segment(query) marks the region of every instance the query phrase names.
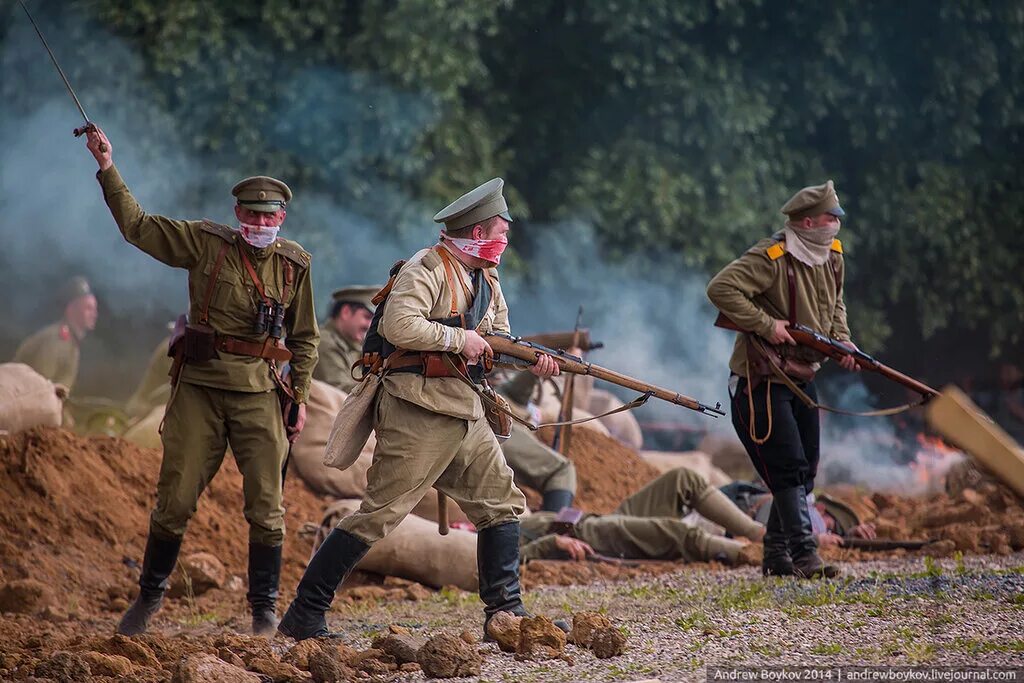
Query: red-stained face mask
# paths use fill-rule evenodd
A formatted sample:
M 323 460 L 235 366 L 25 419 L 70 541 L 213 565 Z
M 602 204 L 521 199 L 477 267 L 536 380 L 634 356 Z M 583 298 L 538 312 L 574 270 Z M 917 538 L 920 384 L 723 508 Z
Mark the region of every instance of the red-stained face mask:
M 502 254 L 508 246 L 508 239 L 504 236 L 497 239 L 465 239 L 449 237 L 443 230 L 440 235 L 451 246 L 465 255 L 481 259 L 498 265 Z

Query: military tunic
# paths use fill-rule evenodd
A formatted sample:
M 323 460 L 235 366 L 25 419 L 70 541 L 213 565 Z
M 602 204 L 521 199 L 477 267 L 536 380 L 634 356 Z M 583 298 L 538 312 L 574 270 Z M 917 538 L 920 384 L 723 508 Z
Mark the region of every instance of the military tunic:
M 692 470 L 678 468 L 662 475 L 625 500 L 612 515 L 586 515 L 575 527 L 575 536 L 590 545 L 599 554 L 620 558 L 664 560 L 707 561 L 728 550 L 728 542 L 681 520 L 709 488 L 708 480 Z M 556 536 L 547 532 L 557 515 L 551 512 L 535 512 L 521 520 L 522 537 L 525 544 L 522 549 L 522 560 L 541 559 L 563 559 L 555 543 Z
M 478 530 L 514 521 L 527 509 L 524 496 L 513 483 L 513 475 L 485 418 L 481 403 L 475 391 L 454 377 L 428 378 L 414 373 L 391 373 L 384 376 L 375 407 L 374 426 L 378 443 L 367 475 L 368 483 L 359 511 L 339 521 L 338 527 L 371 545 L 390 533 L 434 485 L 457 502 Z M 460 286 L 451 293 L 441 257 L 429 248 L 415 254 L 398 273 L 379 325 L 379 332 L 396 347 L 409 350 L 462 352 L 466 330 L 444 326 L 431 320 L 450 316 L 453 295 L 457 312 L 465 313 L 472 303 Z M 477 331 L 509 331 L 508 310 L 494 269 L 488 269 L 494 297 Z M 474 289 L 470 270 L 458 263 L 458 274 L 471 295 Z
M 70 391 L 77 378 L 80 354 L 79 341 L 66 323 L 58 321 L 39 330 L 23 341 L 15 353 L 14 362 L 27 364 L 40 374 L 55 383 L 65 385 Z
M 828 261 L 818 266 L 810 266 L 785 253 L 783 237 L 778 234 L 758 243 L 715 275 L 707 287 L 707 294 L 712 303 L 739 326 L 765 338 L 774 332 L 774 320 L 790 320 L 787 264 L 791 264 L 794 277 L 796 311 L 791 314 L 796 322 L 843 342 L 851 340 L 843 294 L 844 264 L 841 244 L 835 239 Z M 737 334 L 729 368 L 737 376 L 731 402 L 731 420 L 755 468 L 772 492 L 802 486 L 808 491 L 813 489 L 820 453 L 820 428 L 817 410 L 807 406 L 786 386 L 771 378 L 760 382 L 753 391 L 753 416 L 748 398 L 747 335 Z M 787 357 L 819 365 L 824 356 L 807 348 L 780 345 L 781 352 Z M 812 380 L 800 387 L 813 401 L 818 396 Z M 750 432 L 760 439 L 768 433 L 767 442 L 757 444 Z
M 332 385 L 338 389 L 347 393 L 351 392 L 358 382 L 352 377 L 351 366 L 362 357 L 362 342 L 345 337 L 329 321 L 323 328 L 318 351 L 319 355 L 317 363 L 313 373 L 314 378 Z
M 244 515 L 250 526 L 250 542 L 271 546 L 281 545 L 284 533 L 284 511 L 281 498 L 281 469 L 288 447 L 275 382 L 269 362 L 261 358 L 221 352 L 210 361 L 186 363 L 168 408 L 162 438 L 164 453 L 158 486 L 157 505 L 151 517 L 151 533 L 164 537 L 181 537 L 205 487 L 218 470 L 229 444 L 244 479 Z M 310 272 L 310 255 L 294 242 L 278 238 L 269 248 L 253 249 L 232 229 L 205 221 L 183 221 L 145 213 L 128 190 L 115 166 L 97 173 L 107 204 L 125 240 L 163 263 L 188 270 L 189 320 L 198 322 L 218 252 L 226 242 L 230 245 L 214 285 L 209 307 L 209 324 L 217 333 L 261 343 L 267 335 L 252 333 L 259 293 L 245 269 L 240 252 L 244 250 L 271 300 L 281 301 L 285 287 L 285 259 L 293 263 L 294 281 L 289 292 L 285 317 L 286 346 L 292 353 L 291 374 L 295 399 L 304 403 L 308 396 L 312 370 L 316 362 L 319 333 L 315 317 Z

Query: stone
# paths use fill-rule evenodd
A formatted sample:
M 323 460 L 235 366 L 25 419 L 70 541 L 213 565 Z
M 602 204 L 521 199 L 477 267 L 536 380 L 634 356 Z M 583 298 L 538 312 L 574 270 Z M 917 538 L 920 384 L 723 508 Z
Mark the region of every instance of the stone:
M 505 652 L 513 653 L 518 650 L 520 639 L 520 626 L 523 618 L 506 611 L 502 611 L 497 613 L 492 617 L 487 626 L 487 634 L 496 641 L 500 649 Z
M 415 662 L 409 662 L 399 666 L 399 671 L 403 673 L 409 673 L 418 672 L 422 670 L 420 665 Z
M 248 662 L 247 668 L 251 671 L 269 677 L 273 683 L 294 683 L 306 680 L 310 677 L 298 668 L 287 663 L 278 661 L 268 657 L 255 657 Z
M 52 595 L 46 585 L 34 579 L 18 579 L 7 583 L 0 587 L 0 612 L 5 612 L 25 614 L 33 614 L 52 603 Z
M 134 663 L 149 668 L 161 668 L 161 664 L 151 649 L 145 645 L 123 635 L 116 634 L 98 645 L 93 649 L 105 654 L 122 656 Z
M 596 657 L 600 659 L 604 659 L 620 655 L 625 652 L 626 638 L 624 634 L 618 629 L 612 626 L 608 626 L 610 627 L 597 629 L 592 635 L 590 647 Z
M 459 637 L 468 644 L 475 645 L 480 642 L 480 639 L 475 631 L 464 630 L 460 632 Z
M 87 662 L 93 676 L 99 676 L 122 677 L 131 675 L 134 671 L 134 667 L 131 661 L 126 657 L 119 655 L 109 655 L 97 652 L 89 651 L 81 654 L 82 658 Z
M 482 658 L 477 649 L 453 634 L 447 633 L 441 633 L 429 639 L 419 652 L 417 660 L 427 678 L 446 678 L 476 676 L 480 675 L 482 663 Z
M 185 596 L 189 593 L 189 581 L 192 596 L 198 596 L 213 588 L 219 588 L 224 585 L 226 578 L 226 570 L 220 559 L 209 553 L 193 553 L 180 561 L 178 567 L 173 574 L 172 581 L 168 594 L 171 598 Z
M 413 601 L 421 601 L 430 599 L 434 593 L 420 583 L 414 583 L 413 584 L 405 588 L 406 599 Z
M 184 657 L 181 661 L 171 680 L 171 683 L 262 683 L 261 678 L 257 675 L 239 667 L 230 664 L 215 656 L 205 653 L 194 653 Z
M 323 651 L 322 643 L 315 639 L 307 639 L 298 642 L 292 647 L 282 656 L 281 661 L 292 665 L 302 670 L 309 670 L 309 660 L 312 654 Z
M 314 683 L 338 683 L 350 681 L 354 677 L 355 673 L 352 669 L 341 662 L 335 653 L 329 651 L 326 648 L 310 653 L 308 661 L 308 669 Z
M 597 629 L 613 627 L 611 621 L 605 616 L 596 612 L 581 612 L 574 615 L 572 629 L 568 637 L 568 641 L 580 647 L 589 648 L 594 633 Z
M 39 678 L 52 679 L 61 683 L 74 683 L 80 681 L 85 682 L 91 679 L 92 673 L 86 660 L 78 654 L 59 650 L 50 654 L 47 658 L 36 665 L 33 675 Z
M 566 634 L 544 615 L 530 618 L 523 618 L 520 624 L 520 640 L 516 651 L 519 656 L 525 659 L 552 659 L 560 657 L 564 652 L 567 640 Z
M 67 621 L 69 617 L 66 611 L 62 607 L 54 605 L 48 605 L 41 611 L 40 615 L 44 620 L 56 623 Z
M 245 668 L 245 661 L 237 654 L 228 647 L 220 647 L 218 650 L 218 657 L 227 663 L 238 667 Z
M 393 658 L 399 665 L 417 661 L 417 654 L 419 650 L 425 643 L 425 639 L 415 637 L 410 633 L 390 633 L 385 636 L 376 638 L 372 643 L 372 647 L 381 650 Z

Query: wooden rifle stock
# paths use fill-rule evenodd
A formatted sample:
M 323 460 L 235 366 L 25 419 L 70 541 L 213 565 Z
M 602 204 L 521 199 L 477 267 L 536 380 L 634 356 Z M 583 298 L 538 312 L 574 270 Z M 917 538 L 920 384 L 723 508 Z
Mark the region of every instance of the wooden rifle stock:
M 502 333 L 491 333 L 483 336 L 497 356 L 502 355 L 532 364 L 536 364 L 539 354 L 547 354 L 553 358 L 562 372 L 591 376 L 644 394 L 712 416 L 724 416 L 720 402 L 713 407 L 702 403 L 697 400 L 674 391 L 649 384 L 637 379 L 588 362 L 581 358 L 560 350 L 553 349 Z
M 843 343 L 821 334 L 801 324 L 794 324 L 787 327 L 790 336 L 800 345 L 812 349 L 834 360 L 838 361 L 847 356 L 852 356 L 861 369 L 877 373 L 893 381 L 918 393 L 927 400 L 939 395 L 938 391 L 923 383 L 884 364 L 862 351 L 849 349 Z M 741 328 L 724 314 L 720 314 L 715 325 L 721 328 L 748 334 L 754 334 Z

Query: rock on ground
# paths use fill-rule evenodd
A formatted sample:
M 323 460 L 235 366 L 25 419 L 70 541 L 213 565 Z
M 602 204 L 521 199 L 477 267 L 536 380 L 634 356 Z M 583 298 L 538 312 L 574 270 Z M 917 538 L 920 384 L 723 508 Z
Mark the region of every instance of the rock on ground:
M 308 654 L 308 670 L 315 683 L 339 683 L 352 680 L 356 674 L 353 670 L 341 661 L 336 651 L 331 648 L 324 648 Z
M 598 659 L 606 659 L 620 655 L 625 652 L 626 638 L 624 634 L 612 625 L 608 627 L 599 629 L 594 632 L 591 641 L 590 648 Z
M 388 654 L 400 665 L 417 661 L 417 654 L 420 648 L 425 644 L 425 640 L 414 636 L 410 633 L 389 633 L 388 635 L 376 638 L 372 643 L 372 647 Z
M 22 579 L 9 582 L 0 588 L 0 612 L 9 612 L 27 614 L 32 614 L 46 606 L 52 601 L 52 597 L 46 585 L 34 579 Z
M 523 618 L 520 624 L 520 638 L 516 654 L 527 659 L 554 659 L 562 656 L 567 642 L 566 634 L 548 618 L 543 615 L 530 618 Z
M 502 651 L 512 653 L 517 651 L 520 640 L 520 627 L 523 617 L 517 616 L 510 612 L 502 611 L 493 616 L 487 626 L 488 635 L 496 641 Z
M 182 659 L 170 683 L 261 683 L 261 678 L 257 675 L 225 662 L 216 656 L 204 653 L 194 653 Z
M 574 615 L 573 620 L 573 626 L 568 638 L 570 642 L 580 647 L 589 648 L 591 644 L 594 633 L 599 629 L 613 627 L 611 622 L 605 615 L 595 612 L 581 612 Z
M 198 596 L 213 588 L 219 588 L 224 585 L 226 577 L 226 570 L 220 559 L 209 553 L 200 552 L 189 555 L 181 562 L 174 574 L 168 594 L 171 597 L 180 597 L 188 594 L 188 582 L 185 575 L 191 582 L 191 592 L 193 596 Z
M 117 655 L 108 655 L 97 652 L 89 651 L 81 654 L 82 658 L 86 661 L 93 675 L 101 676 L 122 677 L 131 675 L 134 671 L 134 667 L 129 659 L 123 656 Z
M 160 662 L 150 648 L 145 645 L 123 635 L 115 635 L 95 645 L 92 649 L 105 654 L 122 656 L 134 663 L 149 668 L 160 668 Z
M 457 636 L 449 633 L 442 633 L 429 639 L 418 653 L 418 662 L 427 678 L 446 678 L 476 676 L 480 675 L 482 663 L 482 658 L 477 649 Z
M 90 681 L 92 673 L 88 664 L 84 658 L 77 654 L 65 651 L 55 651 L 46 659 L 41 662 L 35 667 L 34 674 L 37 678 L 52 679 L 64 683 L 74 683 L 80 681 Z

